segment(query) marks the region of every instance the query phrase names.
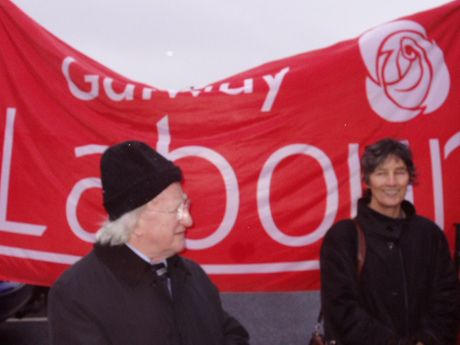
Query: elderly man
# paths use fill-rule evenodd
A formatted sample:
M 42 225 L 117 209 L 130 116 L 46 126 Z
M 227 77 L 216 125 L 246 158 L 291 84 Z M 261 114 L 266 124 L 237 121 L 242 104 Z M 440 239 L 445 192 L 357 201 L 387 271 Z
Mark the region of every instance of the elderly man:
M 96 243 L 92 251 L 63 274 L 50 290 L 48 315 L 51 345 L 117 345 L 180 345 L 244 345 L 249 343 L 248 333 L 242 325 L 223 310 L 218 291 L 199 265 L 178 255 L 185 247 L 185 230 L 193 224 L 189 208 L 190 202 L 181 187 L 182 173 L 178 167 L 142 142 L 128 141 L 108 148 L 101 158 L 101 176 L 104 206 L 110 219 L 98 232 Z

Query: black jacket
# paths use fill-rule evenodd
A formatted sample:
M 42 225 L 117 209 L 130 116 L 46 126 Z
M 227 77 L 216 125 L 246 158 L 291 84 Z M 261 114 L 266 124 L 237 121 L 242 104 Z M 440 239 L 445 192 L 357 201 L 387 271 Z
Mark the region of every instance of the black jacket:
M 171 276 L 171 285 L 174 298 L 171 300 L 167 293 L 156 280 L 156 275 L 152 273 L 150 266 L 127 247 L 123 245 L 114 247 L 95 245 L 94 250 L 66 271 L 53 286 L 50 292 L 48 309 L 50 340 L 51 345 L 210 345 L 245 345 L 249 343 L 248 334 L 242 325 L 222 309 L 219 292 L 199 265 L 178 255 L 168 259 L 168 266 Z
M 344 345 L 415 344 L 415 341 L 421 341 L 426 345 L 433 344 L 446 345 L 455 343 L 460 293 L 459 295 L 457 276 L 444 234 L 433 222 L 415 214 L 415 208 L 405 200 L 402 205 L 407 218 L 401 219 L 392 219 L 374 211 L 367 206 L 369 200 L 361 199 L 358 204 L 357 220 L 363 229 L 367 249 L 363 269 L 359 277 L 357 270 L 357 231 L 352 220 L 340 221 L 329 230 L 324 239 L 321 251 L 321 298 L 326 336 Z

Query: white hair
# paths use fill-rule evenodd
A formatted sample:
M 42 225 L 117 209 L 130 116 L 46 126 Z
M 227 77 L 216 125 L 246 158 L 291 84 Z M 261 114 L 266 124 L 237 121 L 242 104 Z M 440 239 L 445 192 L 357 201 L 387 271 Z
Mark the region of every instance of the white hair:
M 124 214 L 116 220 L 112 221 L 106 221 L 102 226 L 96 233 L 96 242 L 103 245 L 108 244 L 112 246 L 119 245 L 127 243 L 131 235 L 131 234 L 137 223 L 139 216 L 145 205 L 143 205 L 135 209 Z

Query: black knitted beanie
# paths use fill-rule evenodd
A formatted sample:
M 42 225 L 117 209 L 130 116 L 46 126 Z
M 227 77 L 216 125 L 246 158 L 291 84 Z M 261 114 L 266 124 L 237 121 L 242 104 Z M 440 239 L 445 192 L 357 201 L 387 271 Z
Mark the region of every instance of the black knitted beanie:
M 158 153 L 145 143 L 137 141 L 127 141 L 112 146 L 107 149 L 102 156 L 100 162 L 103 197 L 103 203 L 111 221 L 115 220 L 124 214 L 147 203 L 159 194 L 171 184 L 182 180 L 182 174 L 180 168 L 170 161 Z

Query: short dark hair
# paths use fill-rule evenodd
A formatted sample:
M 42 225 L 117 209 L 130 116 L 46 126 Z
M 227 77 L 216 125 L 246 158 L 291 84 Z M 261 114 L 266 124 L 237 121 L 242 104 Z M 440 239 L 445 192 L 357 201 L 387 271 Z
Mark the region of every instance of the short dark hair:
M 365 147 L 365 150 L 361 159 L 361 166 L 364 180 L 366 184 L 369 184 L 369 175 L 382 163 L 390 156 L 396 156 L 402 160 L 408 170 L 410 179 L 410 183 L 414 183 L 416 179 L 416 169 L 413 160 L 411 151 L 407 145 L 391 138 L 385 138 Z

